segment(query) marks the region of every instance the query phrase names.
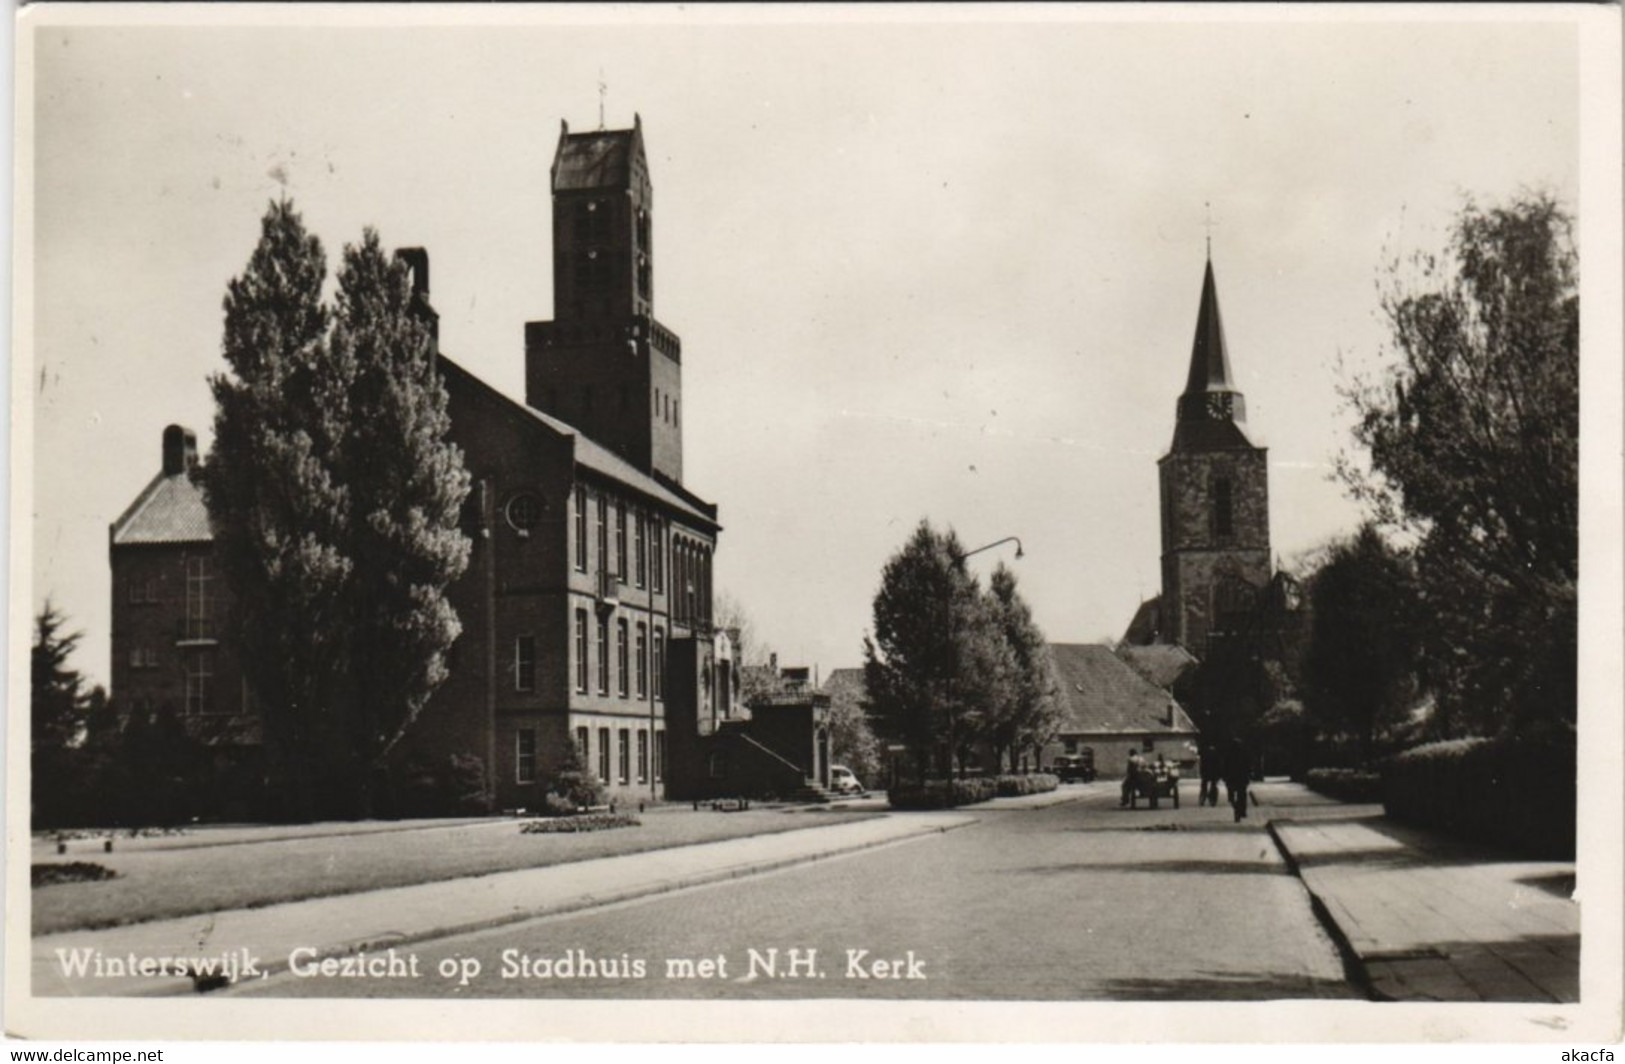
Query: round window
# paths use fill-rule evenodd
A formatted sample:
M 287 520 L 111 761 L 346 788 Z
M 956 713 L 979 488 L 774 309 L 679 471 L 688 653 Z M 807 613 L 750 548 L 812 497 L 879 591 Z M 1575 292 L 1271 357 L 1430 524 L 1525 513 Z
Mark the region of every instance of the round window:
M 509 523 L 513 528 L 522 533 L 528 533 L 540 522 L 542 511 L 542 502 L 536 495 L 527 492 L 516 495 L 509 500 L 506 506 L 506 516 Z

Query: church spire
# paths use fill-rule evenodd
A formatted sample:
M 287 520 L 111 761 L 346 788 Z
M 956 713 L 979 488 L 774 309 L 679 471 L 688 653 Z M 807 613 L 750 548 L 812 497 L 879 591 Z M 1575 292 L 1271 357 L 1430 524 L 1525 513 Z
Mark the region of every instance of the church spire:
M 1210 255 L 1206 264 L 1185 395 L 1205 392 L 1234 390 L 1229 365 L 1212 264 Z

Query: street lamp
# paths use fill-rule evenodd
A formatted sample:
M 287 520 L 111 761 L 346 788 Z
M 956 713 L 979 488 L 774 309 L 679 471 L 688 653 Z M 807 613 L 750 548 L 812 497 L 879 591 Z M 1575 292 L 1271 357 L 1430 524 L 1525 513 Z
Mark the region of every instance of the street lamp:
M 972 550 L 953 555 L 953 560 L 957 562 L 962 561 L 970 556 L 993 548 L 1008 542 L 1016 542 L 1015 558 L 1020 559 L 1025 555 L 1019 537 L 1015 536 L 1009 536 Z

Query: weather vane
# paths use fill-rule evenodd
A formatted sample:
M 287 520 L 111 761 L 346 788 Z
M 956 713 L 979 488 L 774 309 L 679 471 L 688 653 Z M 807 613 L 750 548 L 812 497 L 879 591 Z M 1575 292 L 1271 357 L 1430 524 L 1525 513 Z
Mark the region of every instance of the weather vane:
M 598 88 L 600 99 L 600 118 L 599 131 L 605 130 L 605 102 L 607 94 L 607 82 L 605 81 L 603 68 L 601 66 L 598 84 Z
M 1212 232 L 1214 225 L 1212 218 L 1210 201 L 1204 201 L 1205 215 L 1206 245 L 1207 258 L 1211 259 L 1211 246 Z

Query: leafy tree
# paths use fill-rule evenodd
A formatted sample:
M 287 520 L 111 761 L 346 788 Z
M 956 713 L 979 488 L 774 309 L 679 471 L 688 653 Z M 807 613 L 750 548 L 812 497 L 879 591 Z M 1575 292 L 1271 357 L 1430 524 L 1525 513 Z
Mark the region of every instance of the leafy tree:
M 747 706 L 757 699 L 778 692 L 782 687 L 781 679 L 771 664 L 773 657 L 771 647 L 758 638 L 755 622 L 738 598 L 724 590 L 715 595 L 713 609 L 715 627 L 729 634 L 732 650 L 734 671 L 739 685 L 738 694 L 741 702 Z
M 224 355 L 232 373 L 210 378 L 217 408 L 212 449 L 198 476 L 211 516 L 217 555 L 235 603 L 228 623 L 242 654 L 246 678 L 263 707 L 271 774 L 288 815 L 304 820 L 315 814 L 317 780 L 331 774 L 334 754 L 343 749 L 341 682 L 348 664 L 347 594 L 353 569 L 346 541 L 350 498 L 333 467 L 349 418 L 348 390 L 354 368 L 325 339 L 330 313 L 320 298 L 326 260 L 319 240 L 307 231 L 289 200 L 272 202 L 262 222 L 261 238 L 243 274 L 229 283 L 225 304 Z
M 825 690 L 831 698 L 829 724 L 833 762 L 849 767 L 862 781 L 878 781 L 882 768 L 880 745 L 871 726 L 868 711 L 857 689 L 849 687 L 839 687 L 832 689 L 827 684 Z
M 1335 546 L 1308 586 L 1312 610 L 1310 638 L 1305 656 L 1305 712 L 1318 730 L 1351 734 L 1358 739 L 1362 761 L 1373 756 L 1375 739 L 1384 729 L 1400 723 L 1418 696 L 1417 664 L 1418 602 L 1415 578 L 1408 557 L 1391 547 L 1373 525 L 1366 524 L 1353 539 Z
M 984 739 L 990 708 L 1005 702 L 1004 686 L 1012 672 L 1012 658 L 974 577 L 965 570 L 960 543 L 952 530 L 940 535 L 924 520 L 901 550 L 886 564 L 873 606 L 873 637 L 865 637 L 865 678 L 876 732 L 887 739 L 908 745 L 920 777 L 949 770 L 956 761 L 962 771 L 973 746 Z
M 78 670 L 70 667 L 68 662 L 82 637 L 82 632 L 65 632 L 66 617 L 47 599 L 35 620 L 35 636 L 31 651 L 31 745 L 34 752 L 63 749 L 75 744 L 85 726 L 90 697 L 84 689 L 84 679 Z
M 337 313 L 331 340 L 334 364 L 350 371 L 347 401 L 354 414 L 344 426 L 333 465 L 337 481 L 347 493 L 349 519 L 341 534 L 352 567 L 345 594 L 351 640 L 346 748 L 356 763 L 350 777 L 358 788 L 356 813 L 370 814 L 369 785 L 383 758 L 405 733 L 447 674 L 445 656 L 462 629 L 445 591 L 466 569 L 471 544 L 457 523 L 470 484 L 459 449 L 446 439 L 450 426 L 447 395 L 437 367 L 430 328 L 413 310 L 411 280 L 405 264 L 386 257 L 376 232 L 368 228 L 360 245 L 347 247 L 338 277 Z
M 1416 572 L 1428 624 L 1425 669 L 1449 728 L 1571 728 L 1575 717 L 1578 494 L 1578 263 L 1569 215 L 1547 194 L 1523 194 L 1502 207 L 1485 209 L 1468 202 L 1459 215 L 1445 255 L 1416 255 L 1412 280 L 1395 263 L 1382 305 L 1391 330 L 1393 365 L 1379 380 L 1355 380 L 1344 390 L 1358 418 L 1353 436 L 1369 453 L 1369 472 L 1343 462 L 1344 480 L 1381 518 L 1415 536 Z
M 1006 702 L 998 708 L 988 736 L 997 765 L 1007 751 L 1012 772 L 1016 769 L 1021 749 L 1040 748 L 1055 737 L 1062 723 L 1045 636 L 1033 620 L 1029 607 L 1018 591 L 1015 574 L 1001 563 L 990 580 L 988 605 L 1011 656 L 1012 671 L 1005 688 Z

